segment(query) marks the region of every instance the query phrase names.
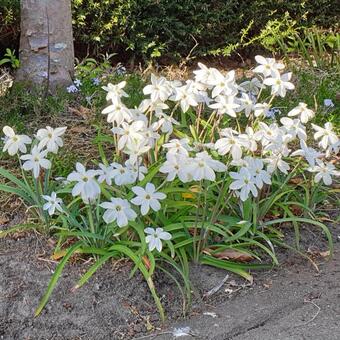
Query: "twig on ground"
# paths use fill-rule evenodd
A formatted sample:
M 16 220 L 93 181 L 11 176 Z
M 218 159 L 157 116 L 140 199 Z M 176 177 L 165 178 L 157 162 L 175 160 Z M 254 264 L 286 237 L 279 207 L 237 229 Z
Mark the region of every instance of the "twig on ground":
M 205 292 L 204 297 L 208 297 L 214 294 L 220 290 L 229 277 L 228 273 L 221 282 L 216 286 L 210 290 L 206 293 Z
M 304 301 L 306 304 L 307 302 L 312 304 L 318 309 L 314 316 L 309 320 L 305 322 L 295 325 L 294 327 L 298 327 L 305 326 L 315 320 L 316 316 L 317 317 L 321 310 L 321 308 L 316 304 L 312 301 Z

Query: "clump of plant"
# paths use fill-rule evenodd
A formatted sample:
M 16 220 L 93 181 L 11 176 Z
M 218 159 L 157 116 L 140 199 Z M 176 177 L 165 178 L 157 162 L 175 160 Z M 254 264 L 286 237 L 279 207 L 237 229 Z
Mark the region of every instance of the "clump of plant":
M 4 150 L 19 157 L 23 170 L 33 170 L 33 180 L 36 190 L 1 169 L 1 174 L 13 183 L 13 187 L 0 187 L 18 194 L 30 205 L 39 208 L 43 222 L 47 216 L 59 240 L 56 252 L 63 252 L 63 257 L 56 269 L 36 314 L 42 311 L 66 263 L 75 252 L 89 254 L 95 258 L 95 262 L 74 287 L 79 289 L 108 259 L 125 257 L 130 258 L 134 265 L 131 275 L 140 270 L 147 282 L 163 320 L 164 312 L 153 282 L 154 271 L 161 270 L 178 285 L 185 302 L 190 302 L 189 262 L 193 261 L 232 271 L 251 281 L 250 269 L 261 268 L 278 263 L 273 244 L 282 244 L 282 233 L 273 227 L 285 222 L 293 224 L 296 236 L 296 247 L 299 248 L 299 227 L 301 223 L 313 225 L 321 228 L 328 240 L 332 253 L 332 239 L 328 228 L 317 220 L 314 208 L 329 191 L 333 178 L 340 175 L 331 158 L 339 152 L 340 142 L 330 122 L 321 127 L 311 123 L 316 114 L 303 102 L 279 118 L 274 106 L 277 97 L 285 97 L 287 92 L 294 90 L 291 72 L 284 72 L 285 65 L 271 58 L 257 57 L 258 66 L 254 69 L 255 77 L 237 84 L 234 70 L 224 73 L 199 63 L 193 79 L 182 82 L 151 75 L 151 83 L 143 88 L 144 98 L 138 107 L 130 108 L 125 105 L 129 95 L 125 90 L 126 81 L 104 86 L 109 104 L 102 112 L 111 126 L 112 135 L 99 134 L 97 140 L 99 155 L 89 164 L 77 163 L 73 172 L 53 187 L 43 185 L 40 169 L 51 167 L 47 157 L 61 145 L 51 137 L 64 130 L 47 128 L 44 141 L 33 143 L 31 153 L 27 154 L 26 145 L 32 141 L 28 136 L 17 136 L 10 127 L 3 128 L 6 135 Z M 106 142 L 112 147 L 109 155 L 104 152 Z

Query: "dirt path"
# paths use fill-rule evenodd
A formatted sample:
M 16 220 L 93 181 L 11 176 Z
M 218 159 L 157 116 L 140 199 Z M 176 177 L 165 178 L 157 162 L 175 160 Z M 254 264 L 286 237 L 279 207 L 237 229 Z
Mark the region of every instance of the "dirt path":
M 174 339 L 173 332 L 175 328 L 190 327 L 191 336 L 183 336 L 178 339 L 231 339 L 235 340 L 266 339 L 340 339 L 340 242 L 335 242 L 335 253 L 332 261 L 326 262 L 322 257 L 315 260 L 319 263 L 320 273 L 316 272 L 308 262 L 290 253 L 282 255 L 283 266 L 274 270 L 255 274 L 255 284 L 248 286 L 241 280 L 230 275 L 228 279 L 218 293 L 204 300 L 198 298 L 194 299 L 191 317 L 187 319 L 181 319 L 180 301 L 175 286 L 162 276 L 157 277 L 158 290 L 169 316 L 168 324 L 161 326 L 156 310 L 145 283 L 139 274 L 129 280 L 130 264 L 125 262 L 106 264 L 92 279 L 88 284 L 74 293 L 70 291 L 87 266 L 83 259 L 79 259 L 67 267 L 49 303 L 40 317 L 34 319 L 33 314 L 56 265 L 50 258 L 53 247 L 50 241 L 33 234 L 27 234 L 0 240 L 0 340 L 33 339 L 97 339 Z M 201 296 L 222 281 L 226 272 L 201 266 L 192 270 L 197 291 Z M 319 240 L 312 233 L 304 247 L 315 246 L 321 249 Z
M 320 265 L 320 273 L 313 272 L 307 264 L 284 265 L 276 274 L 270 275 L 253 289 L 247 290 L 244 294 L 231 301 L 222 304 L 215 308 L 208 309 L 209 315 L 202 315 L 174 324 L 168 331 L 173 332 L 174 328 L 190 327 L 190 332 L 195 336 L 184 336 L 179 339 L 199 339 L 268 340 L 291 339 L 340 340 L 340 246 L 338 241 L 333 261 Z M 152 338 L 158 340 L 173 339 L 173 334 L 165 334 Z

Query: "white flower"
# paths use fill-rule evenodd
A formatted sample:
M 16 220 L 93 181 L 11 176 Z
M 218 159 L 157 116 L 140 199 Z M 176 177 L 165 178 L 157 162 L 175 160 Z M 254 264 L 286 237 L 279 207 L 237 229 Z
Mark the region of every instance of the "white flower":
M 215 85 L 216 83 L 216 75 L 219 71 L 217 69 L 213 68 L 209 68 L 204 65 L 205 64 L 199 63 L 198 62 L 198 67 L 201 68 L 192 72 L 195 74 L 195 81 L 198 82 L 208 85 Z
M 240 197 L 242 201 L 246 201 L 248 199 L 250 192 L 252 193 L 254 197 L 257 197 L 258 193 L 257 188 L 256 189 L 254 178 L 248 169 L 242 167 L 238 173 L 236 172 L 230 172 L 229 174 L 232 179 L 234 179 L 234 181 L 230 184 L 229 188 L 232 190 L 240 190 Z
M 136 212 L 132 209 L 130 203 L 126 199 L 116 198 L 112 197 L 110 202 L 104 202 L 100 204 L 100 208 L 101 207 L 105 209 L 103 216 L 104 221 L 109 224 L 115 221 L 120 228 L 127 226 L 129 221 L 134 221 L 137 216 Z
M 258 103 L 253 106 L 254 113 L 255 117 L 258 117 L 262 115 L 266 117 L 267 117 L 270 109 L 270 105 L 269 104 L 264 102 L 265 103 Z
M 207 180 L 214 181 L 216 177 L 215 171 L 220 172 L 226 171 L 227 167 L 219 161 L 215 160 L 205 151 L 197 153 L 195 158 L 192 161 L 191 165 L 188 166 L 188 172 L 191 176 L 193 180 L 198 181 L 206 179 Z
M 300 102 L 298 106 L 291 110 L 288 114 L 289 117 L 295 116 L 299 116 L 301 122 L 305 124 L 315 116 L 315 114 L 312 110 L 307 108 L 307 104 L 303 103 Z
M 100 195 L 101 191 L 100 187 L 96 180 L 96 176 L 98 175 L 98 171 L 94 170 L 87 170 L 81 163 L 77 162 L 76 165 L 76 171 L 74 171 L 68 175 L 67 180 L 71 182 L 77 182 L 72 190 L 72 196 L 76 196 L 80 195 L 84 202 L 85 203 L 93 202 L 96 198 Z
M 153 127 L 149 128 L 148 128 L 143 131 L 144 140 L 140 142 L 143 144 L 149 145 L 150 147 L 154 147 L 155 143 L 160 137 L 160 135 L 156 132 L 154 131 Z
M 242 93 L 242 97 L 241 98 L 237 98 L 236 100 L 240 107 L 236 108 L 237 113 L 238 112 L 244 111 L 246 117 L 249 117 L 250 114 L 253 109 L 254 105 L 254 102 L 247 93 Z
M 284 156 L 288 156 L 291 150 L 288 147 L 289 142 L 292 141 L 292 135 L 288 134 L 280 129 L 276 136 L 264 146 L 264 151 L 265 153 L 269 153 L 280 154 Z M 262 143 L 263 145 L 263 141 L 262 139 Z
M 222 129 L 221 134 L 223 137 L 217 140 L 215 144 L 215 148 L 220 155 L 226 155 L 227 153 L 231 153 L 233 160 L 240 159 L 242 156 L 242 147 L 249 147 L 249 142 L 243 138 L 239 138 L 236 134 L 238 133 L 230 128 L 227 128 L 223 130 Z
M 249 82 L 249 80 L 242 82 L 239 86 L 240 90 L 246 92 L 248 92 L 253 95 L 258 95 L 260 89 L 264 88 L 263 84 L 262 83 L 258 78 L 254 77 Z
M 47 150 L 41 150 L 35 145 L 32 149 L 30 154 L 26 154 L 21 156 L 20 159 L 24 160 L 25 161 L 22 167 L 25 171 L 27 171 L 32 170 L 35 178 L 39 178 L 40 168 L 41 167 L 45 169 L 49 169 L 51 167 L 51 163 L 48 159 L 44 158 L 47 156 L 48 152 Z
M 214 98 L 219 95 L 222 94 L 227 96 L 236 95 L 237 91 L 237 89 L 235 85 L 235 71 L 232 71 L 228 72 L 226 76 L 225 76 L 218 71 L 216 72 L 215 73 L 215 79 L 214 81 L 215 85 L 212 91 L 212 98 Z
M 190 85 L 191 84 L 187 84 L 181 87 L 176 87 L 174 90 L 174 95 L 169 98 L 171 100 L 175 101 L 179 101 L 180 103 L 181 108 L 184 113 L 188 110 L 190 106 L 194 107 L 198 105 L 198 100 L 196 95 L 193 91 Z
M 319 152 L 313 148 L 307 146 L 306 142 L 303 140 L 300 141 L 301 149 L 296 150 L 290 155 L 293 156 L 301 156 L 305 158 L 311 167 L 313 167 L 315 164 L 316 159 L 322 156 L 322 153 Z
M 335 106 L 332 100 L 330 99 L 324 99 L 324 106 L 327 107 L 333 107 Z
M 260 122 L 259 123 L 260 129 L 255 133 L 256 137 L 257 138 L 261 139 L 262 146 L 263 145 L 267 145 L 270 143 L 275 141 L 282 132 L 276 123 L 270 124 L 269 127 L 266 123 Z
M 211 99 L 210 98 L 206 90 L 207 90 L 207 86 L 201 83 L 192 80 L 188 80 L 187 79 L 186 84 L 189 85 L 192 91 L 196 96 L 197 101 L 208 105 Z
M 289 164 L 286 162 L 282 160 L 282 155 L 280 154 L 276 155 L 272 155 L 263 160 L 267 163 L 267 171 L 271 174 L 275 172 L 278 169 L 283 173 L 287 175 L 290 168 Z
M 271 183 L 271 177 L 269 172 L 263 169 L 264 165 L 263 161 L 261 159 L 249 157 L 247 158 L 248 168 L 250 172 L 253 176 L 255 181 L 256 186 L 260 189 L 262 189 L 264 183 L 270 185 Z
M 144 112 L 148 111 L 157 113 L 155 114 L 157 115 L 163 113 L 163 110 L 167 110 L 169 107 L 168 105 L 163 102 L 159 100 L 154 102 L 150 99 L 144 99 L 140 104 L 138 108 L 139 111 Z
M 253 129 L 249 126 L 247 126 L 245 130 L 246 133 L 244 134 L 239 135 L 239 139 L 242 140 L 246 141 L 248 144 L 249 150 L 253 152 L 257 150 L 257 142 L 262 139 L 261 135 L 255 133 Z
M 277 63 L 275 59 L 273 58 L 264 58 L 263 56 L 257 55 L 255 58 L 256 62 L 260 64 L 260 65 L 255 68 L 254 72 L 258 73 L 262 73 L 265 77 L 271 76 L 275 76 L 278 72 L 278 70 L 280 70 L 284 69 L 284 65 L 281 63 Z
M 114 180 L 115 184 L 119 186 L 131 184 L 135 182 L 136 181 L 136 177 L 133 171 L 127 167 L 125 167 L 122 165 L 118 163 L 112 163 L 111 165 L 113 168 L 113 172 Z
M 295 87 L 293 83 L 289 82 L 291 78 L 292 74 L 291 72 L 281 75 L 279 74 L 278 73 L 276 77 L 266 78 L 263 83 L 267 85 L 271 86 L 271 94 L 274 95 L 278 95 L 282 97 L 285 97 L 287 89 L 292 91 Z
M 170 240 L 172 237 L 170 233 L 166 232 L 165 232 L 163 228 L 156 228 L 156 229 L 148 227 L 143 230 L 147 234 L 146 239 L 146 243 L 148 244 L 149 250 L 149 251 L 153 251 L 155 248 L 159 252 L 161 252 L 162 248 L 162 240 Z
M 166 173 L 167 175 L 167 181 L 172 181 L 174 180 L 176 176 L 184 183 L 189 181 L 188 171 L 188 167 L 190 166 L 192 159 L 182 154 L 175 154 L 167 153 L 166 157 L 167 159 L 160 168 L 159 171 L 162 173 Z
M 28 136 L 24 135 L 17 135 L 12 128 L 8 126 L 3 126 L 3 131 L 5 135 L 5 144 L 3 148 L 4 152 L 8 151 L 9 155 L 13 156 L 14 155 L 18 153 L 18 151 L 22 151 L 21 152 L 26 154 L 27 150 L 26 144 L 29 144 L 33 141 Z
M 57 153 L 59 148 L 63 146 L 63 141 L 61 137 L 65 132 L 67 128 L 68 127 L 64 127 L 56 128 L 54 129 L 47 125 L 46 129 L 39 129 L 36 136 L 39 141 L 39 145 L 38 145 L 40 149 L 46 147 L 49 152 Z
M 307 135 L 305 126 L 300 123 L 302 122 L 298 119 L 294 119 L 294 120 L 287 117 L 284 117 L 280 119 L 280 120 L 287 132 L 291 137 L 292 140 L 296 138 L 297 135 L 300 140 L 307 140 Z
M 169 141 L 169 142 L 162 145 L 163 148 L 167 148 L 169 154 L 179 154 L 183 155 L 188 156 L 188 152 L 192 150 L 192 149 L 189 145 L 189 139 L 185 138 L 181 138 L 183 139 L 173 139 Z
M 144 87 L 143 92 L 146 95 L 150 95 L 151 101 L 154 102 L 161 101 L 163 102 L 167 100 L 171 94 L 172 91 L 170 86 L 167 80 L 163 77 L 157 77 L 153 74 L 151 74 L 151 84 Z
M 136 182 L 138 180 L 140 181 L 144 179 L 145 177 L 145 175 L 148 171 L 148 169 L 144 166 L 140 164 L 142 162 L 136 162 L 132 163 L 131 160 L 127 160 L 125 163 L 126 168 L 134 177 L 134 181 L 132 182 Z
M 328 149 L 326 151 L 326 157 L 330 157 L 332 153 L 335 155 L 337 155 L 340 151 L 340 139 L 334 144 L 330 145 Z
M 218 114 L 223 115 L 221 114 L 226 114 L 230 116 L 235 118 L 236 117 L 236 113 L 235 111 L 240 105 L 236 103 L 235 98 L 234 96 L 220 96 L 220 95 L 215 98 L 216 103 L 210 104 L 209 107 L 217 111 Z
M 314 139 L 316 140 L 321 139 L 318 145 L 324 149 L 327 149 L 327 147 L 336 144 L 339 140 L 337 136 L 333 130 L 333 126 L 330 122 L 326 122 L 323 128 L 314 124 L 312 124 L 313 129 L 316 131 L 314 135 Z
M 136 108 L 134 109 L 130 109 L 130 111 L 132 115 L 132 120 L 135 121 L 143 121 L 145 124 L 146 127 L 148 123 L 148 119 L 144 113 L 139 109 L 141 108 Z
M 132 190 L 137 196 L 130 201 L 134 204 L 141 206 L 141 212 L 143 216 L 147 214 L 149 212 L 150 208 L 155 211 L 156 211 L 160 210 L 161 206 L 161 205 L 158 200 L 162 200 L 166 198 L 166 194 L 159 192 L 156 191 L 155 186 L 151 183 L 147 183 L 145 189 L 141 187 L 137 186 L 132 187 Z
M 156 122 L 152 124 L 152 129 L 155 131 L 159 129 L 161 129 L 161 132 L 164 133 L 172 134 L 173 130 L 173 125 L 180 125 L 180 123 L 173 118 L 163 113 L 159 114 L 156 114 L 157 117 L 160 117 L 160 119 Z
M 120 136 L 118 143 L 118 149 L 121 150 L 126 146 L 129 147 L 137 141 L 139 143 L 144 140 L 144 136 L 143 136 L 142 132 L 145 128 L 145 123 L 140 120 L 133 122 L 129 125 L 128 123 L 124 122 L 121 123 L 121 127 L 115 127 L 110 130 L 115 134 L 121 135 Z
M 45 210 L 49 212 L 47 213 L 51 216 L 55 214 L 55 210 L 58 210 L 59 212 L 63 212 L 63 210 L 61 206 L 62 202 L 62 199 L 58 198 L 55 192 L 53 192 L 52 191 L 51 196 L 46 195 L 42 195 L 42 197 L 48 202 L 43 205 L 43 210 Z
M 101 169 L 97 170 L 98 180 L 99 183 L 103 183 L 104 181 L 108 184 L 106 185 L 110 185 L 112 184 L 112 180 L 115 178 L 116 174 L 115 169 L 114 171 L 113 166 L 105 166 L 105 165 L 100 163 L 99 166 L 99 168 Z
M 151 147 L 151 145 L 146 143 L 148 143 L 149 142 L 145 139 L 141 141 L 137 140 L 136 139 L 134 143 L 130 143 L 124 150 L 124 153 L 130 156 L 129 157 L 129 158 L 132 163 L 135 163 L 139 160 L 140 156 L 147 152 Z
M 316 172 L 315 179 L 314 179 L 316 183 L 320 182 L 321 178 L 325 185 L 331 185 L 332 183 L 332 177 L 330 176 L 340 176 L 340 172 L 336 170 L 335 166 L 331 163 L 324 163 L 320 160 L 318 159 L 316 160 L 317 164 L 317 165 L 314 166 L 307 169 L 311 172 Z
M 116 101 L 122 97 L 129 97 L 128 95 L 123 89 L 126 85 L 126 81 L 123 81 L 119 83 L 115 85 L 114 85 L 110 83 L 109 82 L 107 86 L 104 86 L 101 88 L 108 92 L 106 96 L 106 100 L 109 101 L 109 100 Z
M 116 99 L 112 101 L 112 105 L 110 105 L 103 110 L 101 114 L 107 114 L 107 122 L 112 123 L 116 123 L 118 127 L 119 126 L 125 121 L 127 122 L 131 122 L 133 117 L 131 111 L 119 100 L 121 99 Z

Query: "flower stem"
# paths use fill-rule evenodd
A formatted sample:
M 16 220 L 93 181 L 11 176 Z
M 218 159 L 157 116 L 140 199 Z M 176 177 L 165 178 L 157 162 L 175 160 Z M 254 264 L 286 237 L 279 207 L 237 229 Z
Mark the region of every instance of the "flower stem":
M 91 205 L 88 205 L 87 208 L 89 221 L 90 229 L 93 234 L 95 234 L 95 228 L 93 216 Z

